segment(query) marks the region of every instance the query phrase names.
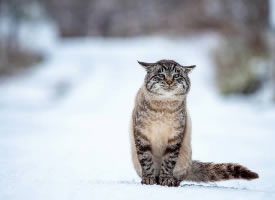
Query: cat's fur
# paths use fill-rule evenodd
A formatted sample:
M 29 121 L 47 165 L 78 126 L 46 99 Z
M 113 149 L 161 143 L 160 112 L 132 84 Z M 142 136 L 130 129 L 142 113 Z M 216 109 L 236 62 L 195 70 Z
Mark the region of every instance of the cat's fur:
M 132 158 L 137 173 L 142 179 L 142 184 L 157 184 L 169 186 L 178 186 L 182 180 L 201 182 L 208 182 L 233 179 L 244 179 L 249 180 L 258 178 L 258 174 L 249 170 L 245 167 L 238 164 L 228 163 L 218 164 L 210 163 L 204 163 L 192 160 L 191 141 L 191 122 L 190 115 L 187 109 L 186 100 L 187 95 L 190 89 L 190 80 L 187 74 L 196 66 L 183 66 L 172 60 L 161 60 L 155 63 L 138 62 L 146 69 L 147 72 L 143 86 L 139 90 L 136 97 L 131 123 L 131 136 Z

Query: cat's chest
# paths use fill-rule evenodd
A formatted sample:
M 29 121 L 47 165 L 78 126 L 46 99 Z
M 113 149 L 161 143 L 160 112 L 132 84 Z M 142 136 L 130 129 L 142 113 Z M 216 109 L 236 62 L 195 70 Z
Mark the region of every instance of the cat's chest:
M 149 117 L 147 125 L 145 127 L 145 131 L 146 135 L 150 141 L 151 144 L 153 149 L 153 152 L 158 154 L 162 154 L 162 152 L 166 146 L 168 142 L 168 139 L 173 138 L 175 135 L 175 129 L 178 125 L 176 118 L 174 115 L 165 115 L 160 114 L 159 116 L 153 116 Z

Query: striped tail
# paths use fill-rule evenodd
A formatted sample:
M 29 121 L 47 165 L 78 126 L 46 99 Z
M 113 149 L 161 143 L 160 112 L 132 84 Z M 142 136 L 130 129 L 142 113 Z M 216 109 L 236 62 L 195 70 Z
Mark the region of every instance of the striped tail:
M 189 181 L 200 182 L 210 182 L 226 180 L 233 179 L 241 179 L 250 180 L 254 179 L 259 178 L 258 174 L 252 171 L 241 165 L 232 163 L 228 163 L 216 164 L 209 162 L 204 163 L 202 162 L 196 161 L 192 161 L 192 166 L 190 171 L 188 175 L 185 180 Z

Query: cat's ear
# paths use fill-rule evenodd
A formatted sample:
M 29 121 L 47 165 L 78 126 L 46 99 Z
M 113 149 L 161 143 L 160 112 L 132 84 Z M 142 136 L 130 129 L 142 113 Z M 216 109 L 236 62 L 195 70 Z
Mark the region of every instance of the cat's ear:
M 156 64 L 154 63 L 150 63 L 138 61 L 137 62 L 147 70 L 151 67 L 152 67 Z
M 190 66 L 183 66 L 184 69 L 187 74 L 191 72 L 196 66 L 197 65 L 192 65 Z

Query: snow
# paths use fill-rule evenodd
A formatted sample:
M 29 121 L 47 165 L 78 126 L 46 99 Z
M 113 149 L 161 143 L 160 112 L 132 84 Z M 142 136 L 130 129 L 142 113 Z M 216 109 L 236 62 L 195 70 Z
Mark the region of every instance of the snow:
M 226 99 L 218 95 L 215 89 L 213 74 L 214 68 L 210 58 L 211 51 L 218 41 L 216 36 L 211 34 L 201 35 L 185 38 L 143 37 L 136 38 L 114 39 L 93 38 L 60 40 L 48 38 L 46 32 L 36 45 L 46 51 L 47 60 L 25 74 L 0 83 L 0 199 L 6 200 L 15 199 L 27 200 L 72 199 L 113 199 L 165 199 L 169 198 L 180 199 L 275 199 L 275 161 L 274 150 L 275 106 L 268 104 L 262 104 L 254 100 L 237 97 Z M 188 106 L 192 115 L 193 129 L 192 142 L 194 159 L 217 162 L 235 162 L 240 163 L 259 173 L 260 179 L 252 181 L 237 180 L 207 184 L 184 182 L 177 188 L 141 185 L 131 163 L 129 137 L 129 123 L 135 95 L 143 80 L 145 72 L 135 61 L 155 61 L 165 58 L 174 59 L 183 64 L 196 64 L 197 68 L 191 74 L 192 87 L 188 100 Z M 44 46 L 42 41 L 51 41 Z

